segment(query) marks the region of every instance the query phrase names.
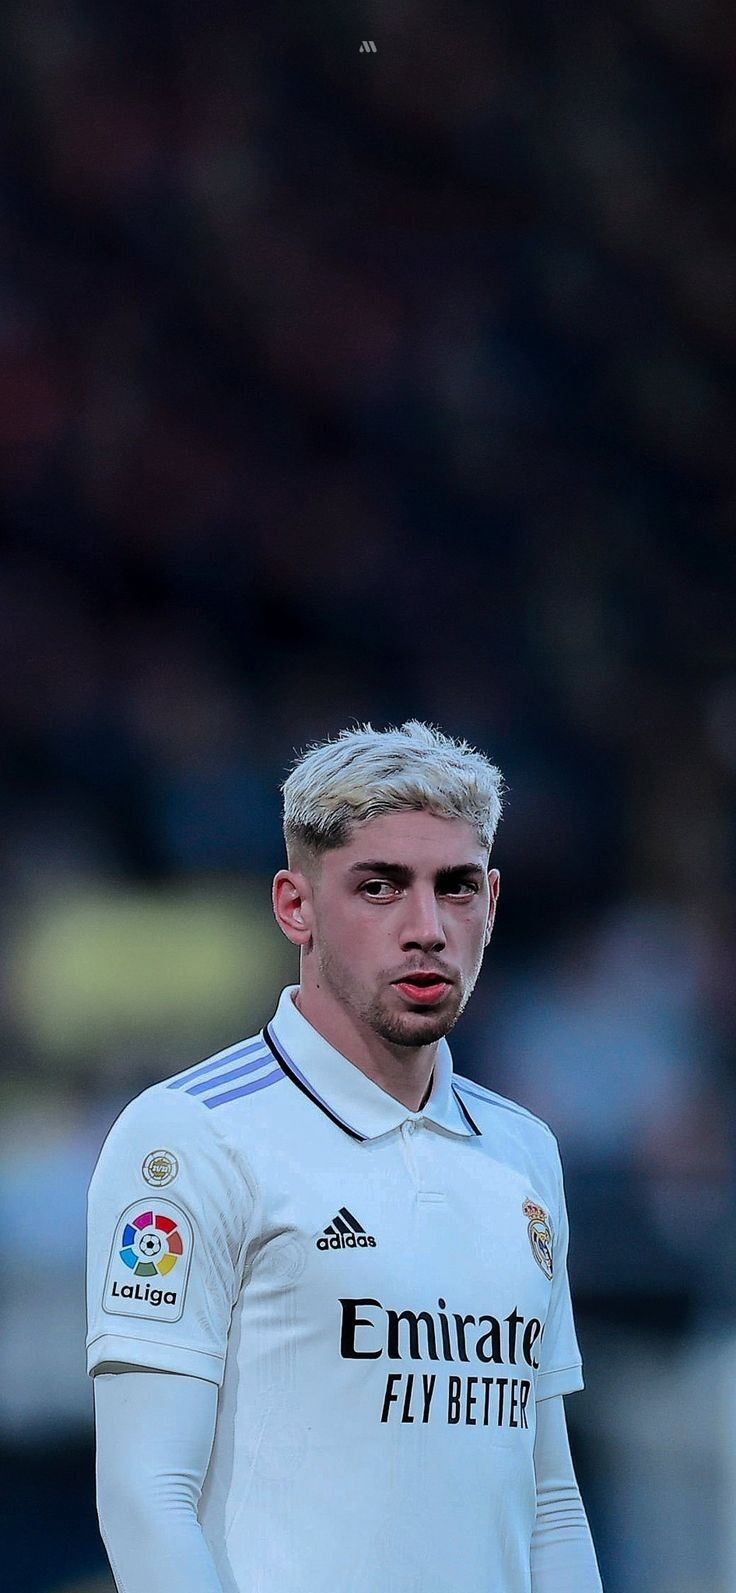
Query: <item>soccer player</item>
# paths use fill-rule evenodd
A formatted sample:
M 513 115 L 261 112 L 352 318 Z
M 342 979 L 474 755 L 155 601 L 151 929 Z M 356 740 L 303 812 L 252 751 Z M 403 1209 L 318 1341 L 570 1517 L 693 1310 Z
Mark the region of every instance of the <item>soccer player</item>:
M 283 787 L 287 862 L 272 882 L 278 926 L 300 951 L 300 984 L 283 989 L 273 1019 L 259 1032 L 143 1092 L 119 1116 L 103 1148 L 88 1194 L 88 1367 L 94 1378 L 99 1517 L 117 1588 L 128 1593 L 455 1593 L 598 1593 L 601 1580 L 569 1453 L 562 1396 L 583 1386 L 566 1273 L 568 1232 L 557 1144 L 548 1128 L 523 1108 L 454 1073 L 447 1037 L 469 1001 L 491 934 L 500 885 L 489 856 L 501 808 L 501 774 L 481 753 L 413 719 L 397 730 L 353 729 L 309 750 L 297 761 Z

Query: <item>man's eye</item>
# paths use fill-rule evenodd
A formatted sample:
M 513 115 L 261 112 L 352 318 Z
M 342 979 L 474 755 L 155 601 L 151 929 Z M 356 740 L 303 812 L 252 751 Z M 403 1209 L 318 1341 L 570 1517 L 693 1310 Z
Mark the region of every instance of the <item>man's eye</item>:
M 401 888 L 392 881 L 384 880 L 372 880 L 364 883 L 361 887 L 361 891 L 370 895 L 371 899 L 386 899 L 378 894 L 385 889 L 390 893 Z M 476 894 L 478 890 L 478 886 L 476 882 L 468 880 L 448 883 L 443 893 L 450 896 L 459 896 L 467 893 Z

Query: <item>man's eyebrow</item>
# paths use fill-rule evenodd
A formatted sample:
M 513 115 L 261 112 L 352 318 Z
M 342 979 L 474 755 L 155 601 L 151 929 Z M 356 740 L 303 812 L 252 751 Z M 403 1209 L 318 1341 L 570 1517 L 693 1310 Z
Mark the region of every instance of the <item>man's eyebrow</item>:
M 354 874 L 365 872 L 395 879 L 406 884 L 412 883 L 416 876 L 415 871 L 407 865 L 380 859 L 358 861 L 351 865 L 348 872 Z M 436 882 L 442 882 L 450 878 L 470 875 L 483 876 L 486 871 L 476 863 L 457 863 L 438 870 L 435 876 Z

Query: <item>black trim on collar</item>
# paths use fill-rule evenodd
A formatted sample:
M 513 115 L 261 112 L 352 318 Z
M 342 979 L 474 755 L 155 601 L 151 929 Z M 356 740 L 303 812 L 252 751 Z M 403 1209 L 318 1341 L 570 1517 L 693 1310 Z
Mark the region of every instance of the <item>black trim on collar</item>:
M 465 1105 L 457 1088 L 452 1084 L 452 1092 L 458 1104 L 465 1119 L 476 1135 L 482 1136 L 482 1132 L 475 1122 Z
M 359 1142 L 364 1143 L 367 1138 L 349 1126 L 330 1110 L 323 1101 L 313 1094 L 306 1083 L 296 1075 L 279 1049 L 266 1024 L 262 1032 L 263 1038 L 283 1071 L 295 1086 L 299 1089 L 337 1126 L 344 1132 Z

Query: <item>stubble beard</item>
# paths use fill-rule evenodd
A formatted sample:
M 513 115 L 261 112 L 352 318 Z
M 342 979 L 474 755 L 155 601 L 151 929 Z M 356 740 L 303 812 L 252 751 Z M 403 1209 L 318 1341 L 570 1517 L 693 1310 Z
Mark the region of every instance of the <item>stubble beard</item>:
M 450 1005 L 441 1013 L 427 1009 L 424 1013 L 392 1012 L 379 995 L 368 996 L 353 985 L 343 965 L 338 962 L 324 945 L 319 952 L 320 974 L 339 1002 L 357 1015 L 364 1024 L 386 1041 L 397 1046 L 412 1048 L 433 1043 L 441 1039 L 453 1029 L 465 1008 L 475 982 L 467 986 L 451 986 Z

